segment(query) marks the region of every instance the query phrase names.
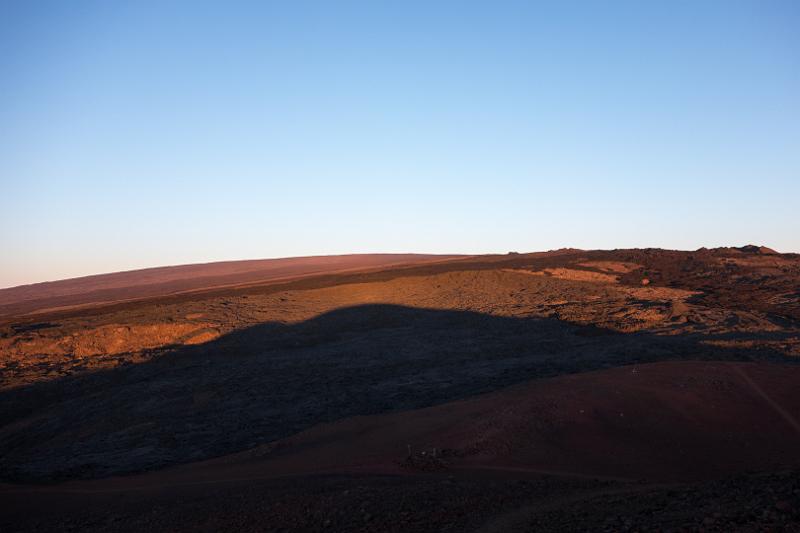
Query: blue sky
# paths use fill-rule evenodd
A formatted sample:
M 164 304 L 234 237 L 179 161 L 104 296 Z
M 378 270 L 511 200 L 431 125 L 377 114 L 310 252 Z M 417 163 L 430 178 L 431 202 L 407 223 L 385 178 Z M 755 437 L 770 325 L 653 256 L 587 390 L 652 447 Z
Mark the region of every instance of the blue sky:
M 0 287 L 140 267 L 219 260 L 360 252 L 481 252 L 532 251 L 563 247 L 612 248 L 652 246 L 683 249 L 752 243 L 800 253 L 800 3 L 794 1 L 534 2 L 34 2 L 0 1 L 0 250 Z

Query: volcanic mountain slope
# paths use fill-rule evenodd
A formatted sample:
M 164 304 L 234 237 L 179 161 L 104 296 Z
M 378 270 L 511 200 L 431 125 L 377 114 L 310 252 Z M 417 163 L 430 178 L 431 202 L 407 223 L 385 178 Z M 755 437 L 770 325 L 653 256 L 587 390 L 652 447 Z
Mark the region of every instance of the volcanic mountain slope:
M 327 273 L 356 271 L 447 260 L 457 256 L 447 256 L 416 254 L 354 254 L 352 255 L 304 257 L 293 258 L 237 261 L 162 267 L 90 276 L 59 281 L 38 283 L 0 290 L 0 316 L 16 315 L 51 309 L 74 307 L 102 303 L 161 296 L 184 292 L 201 291 L 216 288 L 299 278 Z
M 222 507 L 242 505 L 238 526 L 255 530 L 265 519 L 276 528 L 382 531 L 406 521 L 406 530 L 507 530 L 533 524 L 564 529 L 602 519 L 602 502 L 630 492 L 651 525 L 657 522 L 645 509 L 667 497 L 665 490 L 698 495 L 696 510 L 677 509 L 663 520 L 686 525 L 737 524 L 743 527 L 794 524 L 800 491 L 780 470 L 800 467 L 800 396 L 796 363 L 800 354 L 800 257 L 756 247 L 685 252 L 658 250 L 578 251 L 474 257 L 209 290 L 7 318 L 0 330 L 0 474 L 11 483 L 63 482 L 46 490 L 9 485 L 1 496 L 21 504 L 5 524 L 46 528 L 72 517 L 88 529 L 123 529 L 98 519 L 91 505 L 105 506 L 111 490 L 126 493 L 114 511 L 133 529 L 190 529 L 201 524 L 223 528 L 237 521 Z M 777 499 L 753 515 L 740 516 L 739 494 L 758 486 L 771 487 Z M 564 521 L 570 501 L 591 501 L 588 521 Z M 52 521 L 35 522 L 18 513 L 32 505 L 53 506 Z M 777 472 L 771 475 L 696 485 L 704 480 L 737 475 L 751 470 Z M 64 494 L 95 493 L 86 505 L 62 506 Z M 738 492 L 722 498 L 713 483 L 731 483 Z M 285 475 L 300 476 L 300 486 L 281 480 Z M 401 499 L 387 502 L 373 496 L 381 494 Z M 367 506 L 344 494 L 360 494 Z M 420 504 L 409 516 L 406 502 Z M 196 512 L 207 504 L 216 514 Z M 137 476 L 101 479 L 145 471 Z

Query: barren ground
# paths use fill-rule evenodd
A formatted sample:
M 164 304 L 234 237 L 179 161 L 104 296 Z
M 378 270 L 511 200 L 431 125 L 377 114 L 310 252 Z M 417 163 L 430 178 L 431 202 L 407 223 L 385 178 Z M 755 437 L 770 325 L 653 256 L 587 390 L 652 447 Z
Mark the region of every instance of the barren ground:
M 44 312 L 42 298 L 15 301 L 0 321 L 0 470 L 1 526 L 9 530 L 209 530 L 474 531 L 733 530 L 800 530 L 800 366 L 800 257 L 749 247 L 681 252 L 658 250 L 578 251 L 457 258 L 404 257 L 402 266 L 328 264 L 325 271 L 231 286 L 194 280 L 190 291 L 113 301 L 76 292 L 67 296 L 80 306 Z

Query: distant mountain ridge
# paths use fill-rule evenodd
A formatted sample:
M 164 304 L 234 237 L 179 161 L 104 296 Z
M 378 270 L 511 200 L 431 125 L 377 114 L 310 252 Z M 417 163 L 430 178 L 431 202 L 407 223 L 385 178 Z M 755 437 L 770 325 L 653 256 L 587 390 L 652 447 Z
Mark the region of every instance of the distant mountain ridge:
M 83 305 L 149 297 L 235 285 L 266 282 L 315 275 L 439 261 L 463 257 L 455 255 L 411 254 L 351 254 L 347 255 L 317 256 L 274 259 L 231 261 L 160 267 L 104 274 L 19 286 L 0 290 L 0 315 L 29 313 L 45 309 Z
M 782 254 L 764 246 L 748 244 L 740 247 L 701 248 L 692 252 L 680 252 L 653 248 L 605 251 L 599 250 L 592 251 L 567 248 L 545 252 L 524 253 L 510 252 L 504 255 L 492 254 L 478 256 L 421 254 L 357 254 L 232 261 L 160 267 L 104 274 L 19 286 L 0 290 L 0 317 L 22 316 L 27 314 L 68 309 L 227 288 L 295 281 L 304 278 L 327 275 L 365 272 L 457 260 L 473 261 L 471 268 L 478 268 L 478 263 L 487 263 L 525 261 L 529 258 L 540 258 L 587 254 L 625 255 L 636 261 L 643 260 L 642 254 L 663 253 L 670 257 L 693 253 L 721 257 L 750 257 L 758 261 L 774 261 L 798 256 L 795 254 Z

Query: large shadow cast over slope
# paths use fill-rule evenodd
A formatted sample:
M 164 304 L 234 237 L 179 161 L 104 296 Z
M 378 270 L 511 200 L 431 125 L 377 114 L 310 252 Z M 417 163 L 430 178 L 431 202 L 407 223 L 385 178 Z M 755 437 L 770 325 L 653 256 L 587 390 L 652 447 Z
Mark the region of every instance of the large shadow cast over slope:
M 5 480 L 24 481 L 104 476 L 146 470 L 228 454 L 292 434 L 319 423 L 354 416 L 425 407 L 486 392 L 534 378 L 668 359 L 784 360 L 777 352 L 727 349 L 700 343 L 700 338 L 615 333 L 552 319 L 501 317 L 472 312 L 434 310 L 388 305 L 366 305 L 336 310 L 298 324 L 267 323 L 237 331 L 207 344 L 176 348 L 149 362 L 30 386 L 0 394 L 0 474 Z

